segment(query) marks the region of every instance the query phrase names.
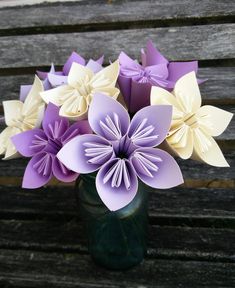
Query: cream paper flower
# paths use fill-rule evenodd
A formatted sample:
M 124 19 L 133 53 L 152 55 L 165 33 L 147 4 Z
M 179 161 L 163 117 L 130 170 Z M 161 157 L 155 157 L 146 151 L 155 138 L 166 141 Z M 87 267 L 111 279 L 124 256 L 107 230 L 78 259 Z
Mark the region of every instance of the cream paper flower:
M 89 105 L 95 93 L 100 92 L 109 96 L 115 99 L 118 97 L 119 91 L 115 86 L 119 72 L 119 62 L 117 61 L 95 74 L 92 70 L 87 67 L 81 65 L 77 63 L 73 63 L 68 76 L 68 84 L 60 86 L 50 90 L 40 93 L 41 96 L 46 103 L 50 102 L 58 106 L 62 106 L 60 108 L 59 114 L 72 120 L 80 120 L 86 118 Z
M 176 83 L 172 94 L 166 90 L 158 87 L 153 87 L 151 91 L 151 105 L 162 104 L 169 104 L 173 106 L 173 117 L 170 130 L 167 136 L 166 140 L 172 150 L 180 157 L 184 159 L 193 158 L 193 159 L 203 161 L 211 165 L 221 167 L 229 166 L 222 153 L 218 145 L 215 141 L 212 136 L 218 136 L 225 130 L 232 118 L 233 114 L 213 106 L 207 105 L 201 107 L 201 96 L 197 82 L 195 72 L 190 72 L 179 79 Z
M 41 98 L 39 93 L 44 91 L 43 84 L 37 76 L 35 76 L 35 79 L 31 89 L 24 102 L 19 100 L 15 100 L 3 101 L 3 106 L 5 117 L 5 122 L 7 126 L 0 134 L 0 155 L 5 154 L 4 160 L 8 160 L 13 158 L 17 158 L 19 155 L 16 150 L 10 138 L 15 135 L 24 131 L 30 130 L 36 127 L 39 127 L 43 118 L 44 108 L 45 110 L 45 104 Z

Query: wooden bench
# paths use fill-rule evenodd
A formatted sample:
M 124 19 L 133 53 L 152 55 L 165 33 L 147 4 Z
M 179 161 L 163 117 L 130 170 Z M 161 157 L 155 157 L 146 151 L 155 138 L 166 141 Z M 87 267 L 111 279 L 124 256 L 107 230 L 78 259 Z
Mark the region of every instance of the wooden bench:
M 217 168 L 190 161 L 179 161 L 185 180 L 185 186 L 166 191 L 156 191 L 150 195 L 150 208 L 149 213 L 150 229 L 147 259 L 139 266 L 126 272 L 117 272 L 107 271 L 93 264 L 88 254 L 82 225 L 77 215 L 77 207 L 72 186 L 51 185 L 47 188 L 36 190 L 24 190 L 20 188 L 23 173 L 27 160 L 23 159 L 4 162 L 0 161 L 0 287 L 60 287 L 64 288 L 77 287 L 139 287 L 180 288 L 209 287 L 231 288 L 235 286 L 235 117 L 228 129 L 218 140 L 231 166 L 230 168 Z M 216 105 L 234 113 L 235 109 L 235 2 L 230 0 L 216 1 L 179 0 L 141 1 L 95 1 L 64 2 L 31 6 L 0 8 L 0 100 L 18 99 L 19 85 L 31 83 L 36 69 L 47 69 L 52 61 L 60 67 L 73 50 L 88 58 L 96 58 L 105 53 L 106 65 L 110 59 L 114 60 L 121 50 L 138 59 L 140 48 L 144 47 L 147 39 L 151 38 L 163 54 L 171 60 L 184 60 L 199 59 L 200 68 L 199 73 L 200 77 L 210 79 L 201 86 L 204 103 Z

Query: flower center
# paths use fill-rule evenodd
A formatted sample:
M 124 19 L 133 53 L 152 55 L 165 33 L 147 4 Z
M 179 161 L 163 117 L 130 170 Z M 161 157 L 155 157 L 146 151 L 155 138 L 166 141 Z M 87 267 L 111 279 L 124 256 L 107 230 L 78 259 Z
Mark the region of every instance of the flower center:
M 196 113 L 189 113 L 187 114 L 183 117 L 183 119 L 184 123 L 190 127 L 191 128 L 197 128 L 198 126 L 198 119 L 195 114 Z
M 116 158 L 123 159 L 129 159 L 129 158 L 135 149 L 134 149 L 132 141 L 128 136 L 124 136 L 117 142 L 119 143 L 113 143 L 115 155 L 116 155 Z

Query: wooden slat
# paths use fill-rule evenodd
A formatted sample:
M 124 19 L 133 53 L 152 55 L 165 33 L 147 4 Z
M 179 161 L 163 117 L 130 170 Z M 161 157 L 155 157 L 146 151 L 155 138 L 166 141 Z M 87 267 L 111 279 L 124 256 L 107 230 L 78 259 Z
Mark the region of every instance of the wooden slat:
M 81 26 L 88 25 L 90 29 L 97 29 L 97 26 L 102 24 L 106 27 L 112 27 L 111 24 L 115 24 L 120 27 L 120 22 L 128 23 L 128 25 L 133 25 L 144 20 L 144 24 L 149 23 L 154 24 L 160 20 L 173 20 L 181 24 L 183 19 L 189 19 L 195 21 L 202 18 L 211 19 L 212 18 L 227 19 L 224 17 L 232 16 L 235 12 L 235 6 L 233 2 L 228 0 L 222 1 L 201 1 L 199 6 L 197 0 L 187 1 L 187 0 L 147 1 L 92 1 L 80 1 L 80 3 L 63 3 L 51 6 L 46 6 L 26 7 L 14 9 L 4 9 L 0 10 L 0 29 L 12 29 L 45 27 L 45 28 L 57 26 L 61 27 L 63 25 L 65 30 L 69 26 L 73 26 L 77 29 Z M 213 9 L 210 8 L 213 4 Z
M 221 104 L 235 104 L 235 67 L 210 67 L 206 68 L 199 68 L 199 77 L 203 79 L 209 79 L 204 83 L 200 87 L 204 103 Z M 18 99 L 19 93 L 20 85 L 31 84 L 33 81 L 33 73 L 32 74 L 24 75 L 0 76 L 0 99 L 1 101 L 13 99 Z M 69 50 L 68 55 L 69 57 Z
M 111 31 L 89 32 L 80 33 L 60 34 L 35 35 L 7 37 L 1 37 L 0 58 L 1 68 L 34 67 L 48 65 L 53 62 L 62 66 L 71 50 L 79 50 L 78 52 L 86 58 L 97 58 L 101 55 L 104 54 L 114 60 L 119 54 L 123 50 L 133 57 L 138 58 L 140 54 L 140 48 L 145 46 L 146 40 L 152 39 L 164 55 L 172 60 L 207 59 L 218 59 L 235 58 L 235 52 L 234 48 L 235 38 L 235 24 L 221 24 L 217 25 L 211 25 L 162 28 L 150 29 Z
M 235 231 L 231 229 L 199 228 L 197 227 L 175 227 L 151 225 L 149 230 L 148 257 L 165 258 L 170 257 L 173 259 L 181 258 L 179 259 L 212 260 L 230 262 L 234 261 L 235 253 Z M 23 249 L 41 251 L 46 251 L 75 252 L 88 254 L 85 233 L 84 235 L 83 223 L 74 220 L 68 222 L 44 220 L 40 221 L 24 220 L 0 220 L 0 249 Z M 228 241 L 223 241 L 225 236 Z M 174 237 L 169 237 L 169 235 L 174 235 Z
M 124 272 L 108 271 L 93 264 L 89 256 L 67 253 L 47 253 L 31 251 L 17 250 L 1 250 L 0 255 L 0 265 L 1 269 L 0 280 L 0 284 L 6 288 L 8 284 L 11 287 L 59 287 L 63 288 L 74 287 L 98 287 L 111 288 L 123 287 L 174 288 L 178 287 L 185 288 L 191 287 L 192 288 L 200 287 L 211 288 L 232 288 L 235 284 L 235 264 L 231 263 L 210 262 L 150 259 L 146 260 L 136 268 Z
M 177 188 L 165 190 L 157 190 L 148 192 L 150 197 L 149 202 L 149 214 L 152 221 L 160 224 L 165 219 L 167 222 L 170 217 L 172 221 L 177 218 L 182 223 L 190 219 L 200 221 L 204 219 L 212 220 L 211 224 L 213 224 L 213 220 L 235 221 L 235 210 L 234 212 L 235 198 L 234 189 L 216 188 L 185 188 L 177 187 Z M 0 186 L 0 218 L 5 219 L 14 219 L 18 218 L 27 219 L 40 219 L 44 218 L 57 220 L 58 219 L 70 219 L 78 216 L 78 209 L 75 192 L 72 187 L 50 187 L 33 190 L 28 190 L 17 187 L 12 187 Z M 205 225 L 209 224 L 205 222 Z

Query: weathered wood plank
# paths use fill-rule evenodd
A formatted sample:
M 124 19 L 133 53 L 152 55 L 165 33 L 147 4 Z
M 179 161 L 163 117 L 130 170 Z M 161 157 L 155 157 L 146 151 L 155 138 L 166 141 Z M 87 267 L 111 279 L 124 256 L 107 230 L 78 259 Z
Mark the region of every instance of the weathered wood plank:
M 53 62 L 62 66 L 71 50 L 79 50 L 78 52 L 86 58 L 97 58 L 101 55 L 104 54 L 114 60 L 122 50 L 126 51 L 129 55 L 135 58 L 139 57 L 140 48 L 145 46 L 146 40 L 152 39 L 164 55 L 172 60 L 207 59 L 218 59 L 235 58 L 234 43 L 235 45 L 235 24 L 221 24 L 217 25 L 210 25 L 177 27 L 149 29 L 139 29 L 115 31 L 86 32 L 82 33 L 57 34 L 37 35 L 6 37 L 1 37 L 0 56 L 1 69 L 6 68 L 46 66 Z
M 186 259 L 218 261 L 230 262 L 234 261 L 235 253 L 235 230 L 229 229 L 202 228 L 194 227 L 176 227 L 151 225 L 149 228 L 148 243 L 148 257 L 179 259 Z M 74 219 L 67 222 L 44 220 L 40 221 L 30 220 L 26 221 L 18 220 L 0 220 L 0 249 L 22 249 L 53 252 L 51 251 L 69 252 L 88 253 L 83 223 Z M 168 237 L 173 234 L 175 237 Z M 224 240 L 226 236 L 226 242 Z
M 231 263 L 188 261 L 147 259 L 140 265 L 128 271 L 121 272 L 113 271 L 108 271 L 95 265 L 91 260 L 89 256 L 83 255 L 64 253 L 47 253 L 31 251 L 14 250 L 1 250 L 0 257 L 0 285 L 6 288 L 8 284 L 12 287 L 59 287 L 63 288 L 72 287 L 110 287 L 114 288 L 121 287 L 128 287 L 132 288 L 136 287 L 161 288 L 177 288 L 175 287 L 188 288 L 204 287 L 211 288 L 232 288 L 235 284 L 235 264 Z
M 206 68 L 199 68 L 199 77 L 208 80 L 200 86 L 201 91 L 204 103 L 221 104 L 235 104 L 235 67 L 210 67 Z M 4 76 L 0 76 L 0 99 L 1 101 L 13 99 L 18 99 L 19 93 L 20 85 L 31 84 L 33 81 L 33 73 L 28 75 L 18 75 Z
M 72 28 L 78 30 L 81 25 L 83 29 L 86 24 L 88 29 L 97 29 L 101 25 L 110 29 L 112 23 L 119 28 L 122 25 L 129 26 L 133 26 L 140 22 L 145 25 L 154 25 L 159 24 L 159 21 L 165 20 L 173 20 L 182 23 L 182 20 L 190 20 L 194 22 L 198 19 L 205 18 L 209 20 L 219 18 L 225 20 L 229 16 L 233 16 L 235 12 L 235 6 L 233 2 L 229 0 L 221 1 L 202 1 L 199 6 L 197 0 L 188 1 L 186 0 L 180 1 L 169 0 L 151 1 L 96 1 L 82 1 L 74 3 L 58 3 L 52 6 L 45 5 L 19 8 L 15 9 L 4 9 L 0 10 L 0 34 L 3 29 L 35 28 L 36 33 L 44 28 L 48 29 L 58 26 L 63 32 L 63 25 L 65 29 Z
M 200 221 L 204 219 L 212 220 L 211 225 L 214 225 L 213 220 L 224 220 L 235 221 L 235 213 L 234 209 L 235 201 L 235 196 L 234 189 L 216 188 L 183 188 L 179 187 L 174 189 L 150 191 L 149 196 L 149 214 L 151 219 L 160 224 L 169 218 L 178 220 L 183 223 L 187 219 L 192 219 Z M 33 190 L 28 190 L 17 187 L 12 187 L 0 186 L 0 218 L 5 219 L 14 219 L 18 218 L 27 219 L 40 219 L 44 218 L 57 220 L 58 219 L 71 219 L 78 216 L 78 209 L 75 192 L 72 187 L 50 187 Z

